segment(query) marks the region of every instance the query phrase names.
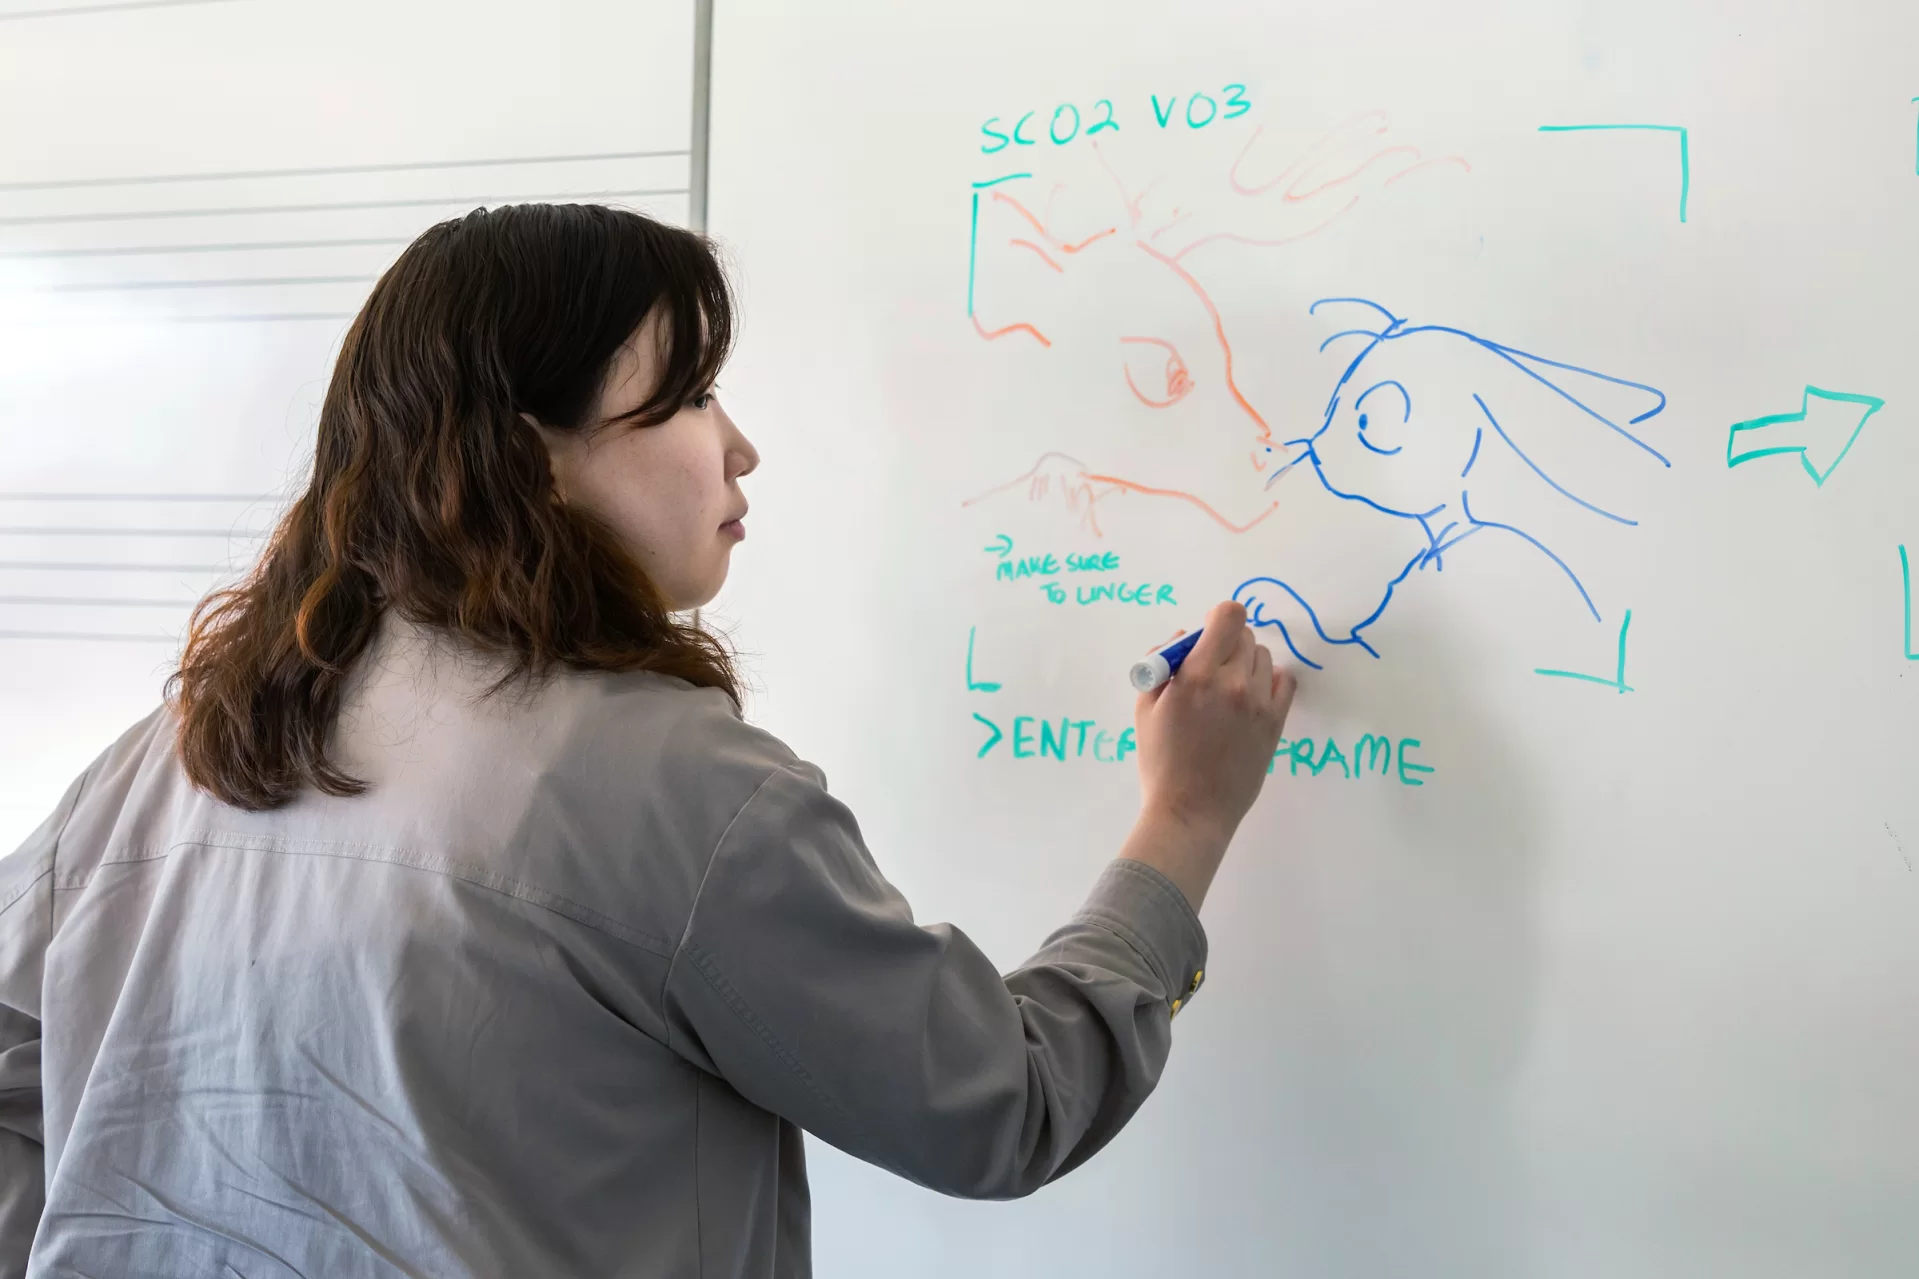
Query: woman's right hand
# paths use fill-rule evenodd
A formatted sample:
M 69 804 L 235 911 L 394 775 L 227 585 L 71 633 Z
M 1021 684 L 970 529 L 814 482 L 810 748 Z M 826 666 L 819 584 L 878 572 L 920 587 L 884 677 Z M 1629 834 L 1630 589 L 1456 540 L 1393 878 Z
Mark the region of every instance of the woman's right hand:
M 1256 642 L 1242 605 L 1226 600 L 1209 611 L 1203 633 L 1173 679 L 1139 698 L 1135 713 L 1143 803 L 1139 820 L 1121 855 L 1152 865 L 1178 885 L 1197 909 L 1236 828 L 1257 797 L 1278 744 L 1297 685 L 1290 671 L 1275 668 L 1270 651 Z

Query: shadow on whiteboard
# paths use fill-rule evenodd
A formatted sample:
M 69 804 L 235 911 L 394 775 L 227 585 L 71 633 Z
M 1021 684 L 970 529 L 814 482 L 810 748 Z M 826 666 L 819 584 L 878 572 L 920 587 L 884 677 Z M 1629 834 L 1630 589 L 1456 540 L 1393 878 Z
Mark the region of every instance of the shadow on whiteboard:
M 1213 946 L 1206 999 L 1186 1018 L 1165 1086 L 1182 1095 L 1172 1115 L 1148 1109 L 1154 1150 L 1171 1142 L 1183 1167 L 1207 1167 L 1213 1229 L 1196 1228 L 1193 1274 L 1312 1273 L 1314 1259 L 1340 1255 L 1351 1274 L 1512 1275 L 1532 1273 L 1523 1224 L 1529 1217 L 1524 1071 L 1541 1018 L 1542 902 L 1549 760 L 1474 679 L 1471 635 L 1429 626 L 1406 635 L 1409 660 L 1328 674 L 1305 684 L 1288 733 L 1351 741 L 1366 732 L 1419 735 L 1435 772 L 1417 789 L 1371 775 L 1277 771 L 1239 838 L 1206 909 Z M 1210 1100 L 1198 1107 L 1185 1081 L 1202 1081 Z
M 1444 627 L 1420 627 L 1409 614 L 1395 623 L 1407 640 L 1408 660 L 1330 672 L 1307 682 L 1290 731 L 1348 742 L 1363 732 L 1421 735 L 1435 773 L 1418 789 L 1374 776 L 1275 772 L 1204 906 L 1211 947 L 1204 995 L 1178 1020 L 1176 1042 L 1157 1093 L 1106 1152 L 1026 1201 L 958 1204 L 814 1143 L 807 1153 L 822 1214 L 821 1272 L 885 1276 L 930 1273 L 926 1257 L 946 1258 L 944 1273 L 1019 1276 L 1144 1275 L 1242 1276 L 1295 1275 L 1524 1276 L 1538 1273 L 1531 1184 L 1537 1137 L 1522 1103 L 1542 1011 L 1541 879 L 1545 876 L 1547 762 L 1469 678 L 1473 637 Z M 1159 1214 L 1115 1214 L 1113 1204 L 1162 1202 L 1177 1197 L 1178 1264 L 1146 1266 L 1168 1226 Z M 1059 1222 L 1099 1222 L 1097 1230 L 1060 1230 Z

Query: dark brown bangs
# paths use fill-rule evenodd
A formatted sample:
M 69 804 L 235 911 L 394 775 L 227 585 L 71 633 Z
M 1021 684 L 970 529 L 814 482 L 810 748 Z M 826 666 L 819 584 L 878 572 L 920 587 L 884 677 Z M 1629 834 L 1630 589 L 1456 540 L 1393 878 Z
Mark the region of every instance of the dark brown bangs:
M 659 383 L 645 401 L 632 411 L 600 425 L 624 424 L 639 427 L 659 425 L 670 418 L 692 399 L 711 390 L 731 352 L 735 334 L 735 302 L 727 277 L 708 245 L 700 245 L 701 252 L 674 242 L 652 267 L 661 322 L 658 328 Z

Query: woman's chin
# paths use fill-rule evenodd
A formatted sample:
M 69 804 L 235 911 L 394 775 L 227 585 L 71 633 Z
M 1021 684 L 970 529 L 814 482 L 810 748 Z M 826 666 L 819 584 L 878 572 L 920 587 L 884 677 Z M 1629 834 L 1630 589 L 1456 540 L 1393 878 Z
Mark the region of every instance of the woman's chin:
M 685 580 L 675 583 L 675 589 L 671 591 L 672 607 L 676 612 L 690 612 L 708 605 L 718 596 L 728 579 L 733 542 L 727 540 L 718 550 L 710 570 L 697 580 Z

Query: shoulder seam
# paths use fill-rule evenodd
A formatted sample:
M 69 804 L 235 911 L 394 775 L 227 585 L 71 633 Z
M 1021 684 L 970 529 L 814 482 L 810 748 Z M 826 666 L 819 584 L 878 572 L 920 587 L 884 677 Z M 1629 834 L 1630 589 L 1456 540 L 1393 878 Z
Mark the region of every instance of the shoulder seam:
M 681 940 L 662 980 L 660 1006 L 666 1007 L 666 991 L 682 954 L 687 955 L 692 966 L 741 1022 L 748 1027 L 819 1103 L 835 1113 L 844 1113 L 838 1103 L 824 1091 L 805 1065 L 786 1047 L 732 985 L 713 957 L 700 947 L 688 944 L 694 915 L 720 850 L 744 814 L 776 779 L 792 773 L 794 765 L 789 762 L 769 772 L 728 823 L 715 844 L 695 895 Z M 666 1019 L 668 1047 L 672 1048 L 672 1020 Z
M 740 819 L 772 781 L 791 767 L 784 763 L 768 772 L 731 817 L 709 851 L 708 858 L 690 903 L 678 942 L 673 946 L 665 973 L 662 975 L 657 1005 L 664 1010 L 667 1002 L 667 991 L 691 933 L 692 924 L 719 851 Z M 673 1028 L 670 1017 L 666 1021 L 668 1049 L 673 1050 Z
M 97 760 L 85 769 L 70 790 L 70 799 L 50 842 L 45 861 L 45 868 L 0 906 L 0 913 L 4 913 L 36 887 L 43 878 L 49 880 L 49 888 L 45 924 L 45 936 L 49 943 L 54 933 L 55 911 L 51 883 L 57 879 L 58 854 L 61 841 L 98 762 Z
M 3 915 L 29 894 L 44 880 L 48 879 L 53 874 L 51 854 L 47 859 L 47 864 L 4 900 L 0 902 L 0 915 Z
M 694 967 L 731 1010 L 764 1044 L 817 1101 L 834 1113 L 844 1113 L 836 1101 L 823 1090 L 813 1076 L 743 999 L 710 955 L 697 946 L 687 948 Z

